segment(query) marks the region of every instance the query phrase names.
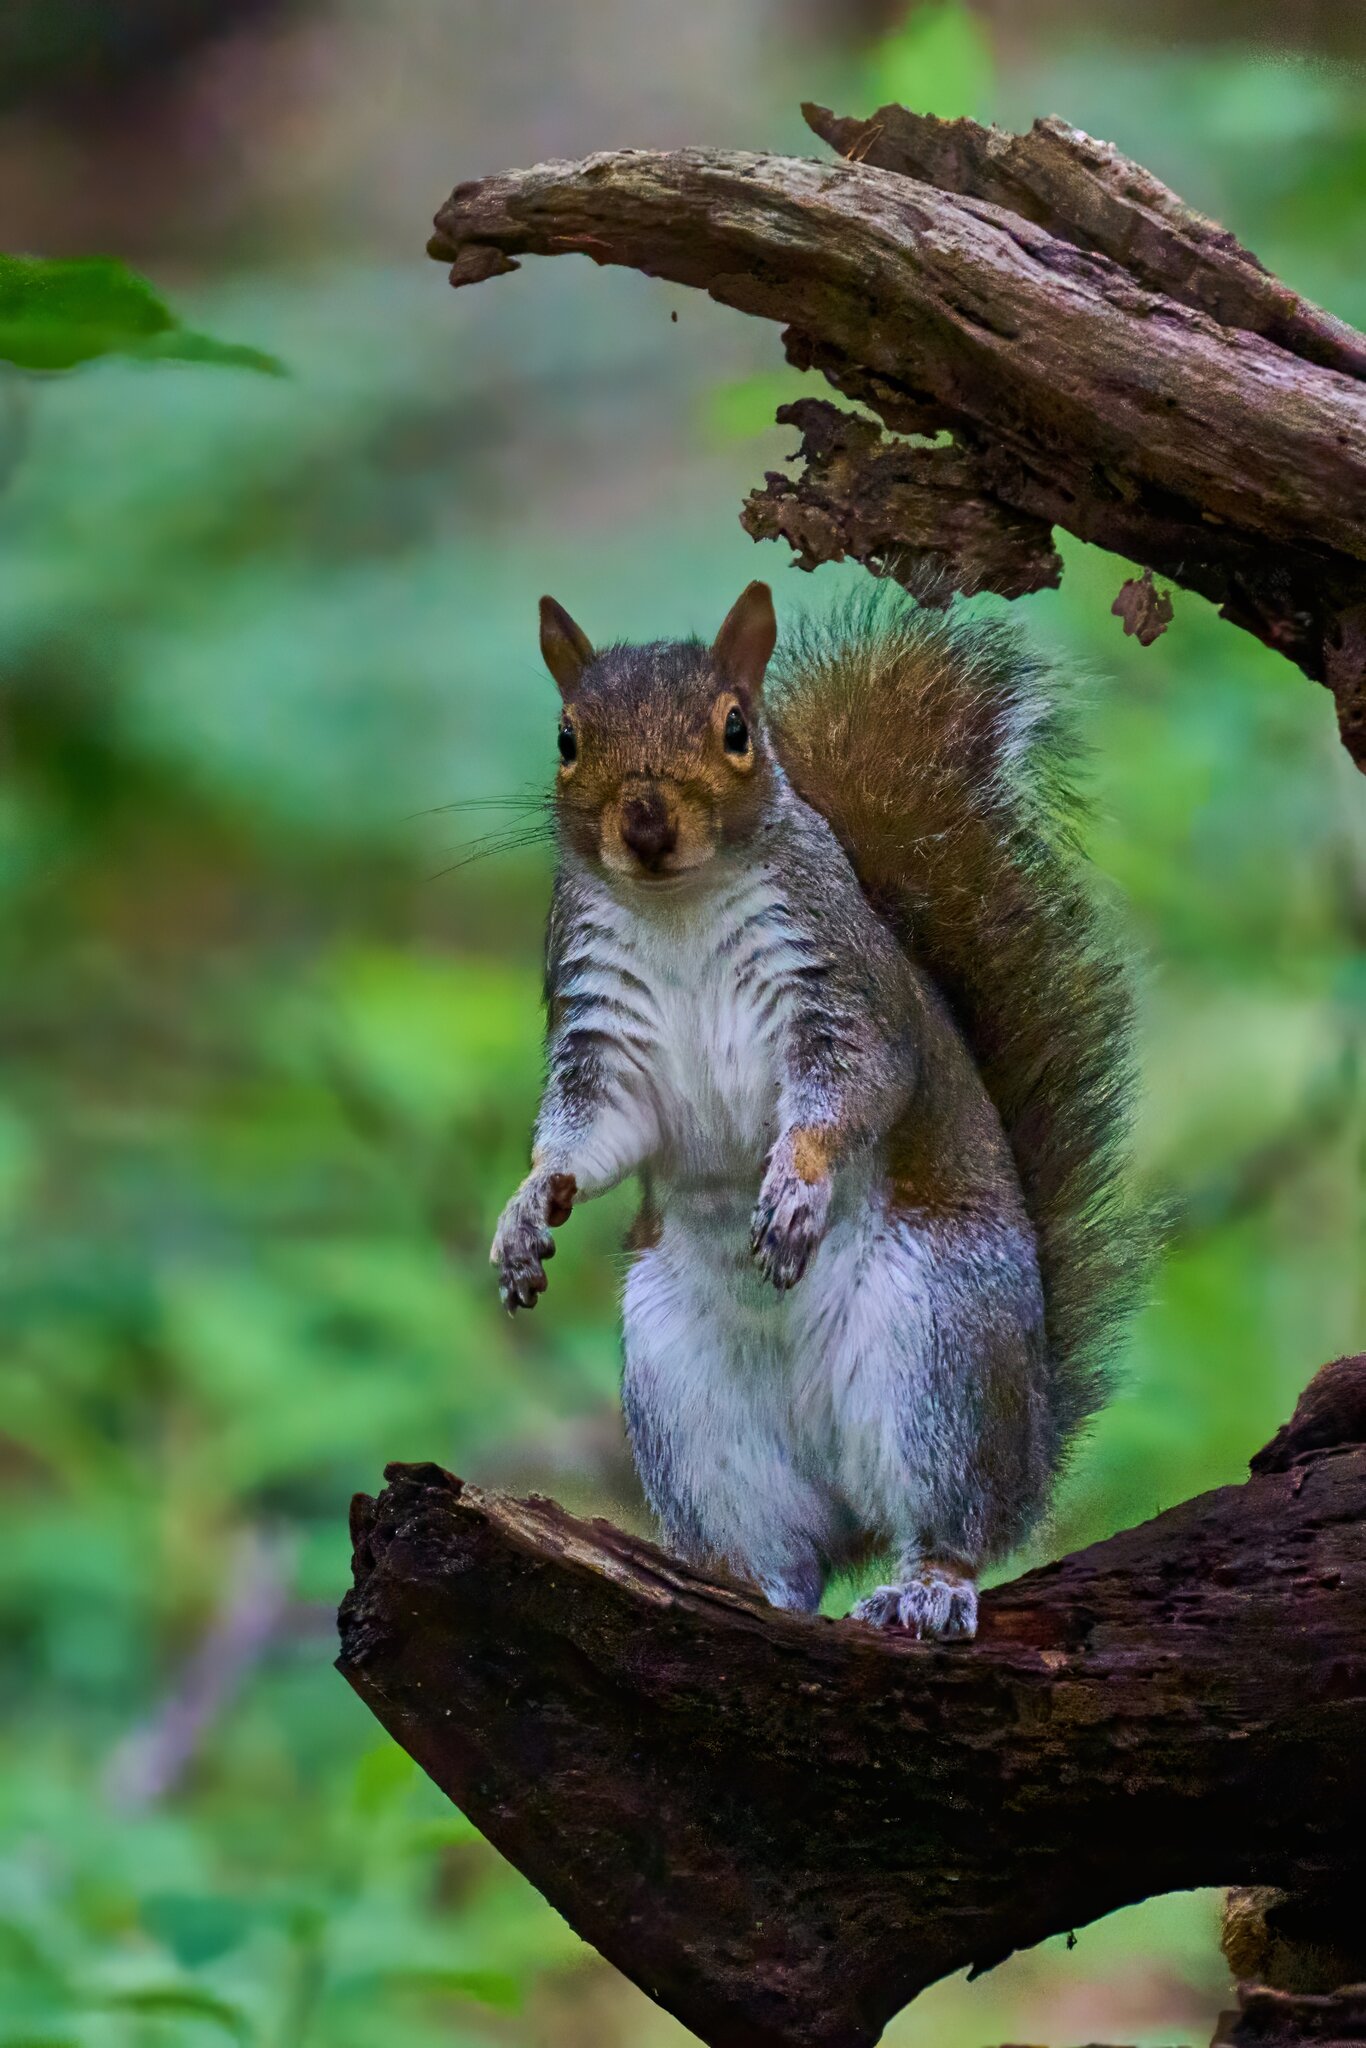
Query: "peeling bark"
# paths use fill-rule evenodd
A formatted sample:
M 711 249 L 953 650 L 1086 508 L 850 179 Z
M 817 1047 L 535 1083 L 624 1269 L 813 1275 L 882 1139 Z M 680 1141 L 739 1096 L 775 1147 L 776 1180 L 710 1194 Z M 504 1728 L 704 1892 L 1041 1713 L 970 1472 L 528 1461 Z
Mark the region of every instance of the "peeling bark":
M 1112 615 L 1120 617 L 1126 634 L 1137 638 L 1141 646 L 1148 646 L 1165 632 L 1173 617 L 1173 609 L 1169 594 L 1158 592 L 1152 580 L 1151 572 L 1146 570 L 1141 578 L 1128 580 L 1122 586 L 1111 608 Z
M 876 573 L 902 581 L 928 603 L 943 605 L 957 592 L 968 596 L 987 589 L 1009 598 L 1058 584 L 1062 572 L 1048 523 L 1014 511 L 992 495 L 971 455 L 955 445 L 929 446 L 885 439 L 874 422 L 811 397 L 779 408 L 777 419 L 800 429 L 803 473 L 795 482 L 776 471 L 747 500 L 740 519 L 754 539 L 786 538 L 803 569 L 850 556 Z
M 1037 120 L 1026 135 L 1013 135 L 966 119 L 948 120 L 886 104 L 866 120 L 840 117 L 813 102 L 802 107 L 809 127 L 842 157 L 909 176 L 948 192 L 988 201 L 1044 227 L 1054 236 L 1114 260 L 1146 288 L 1210 315 L 1222 325 L 1265 336 L 1294 355 L 1356 378 L 1366 377 L 1366 338 L 1276 279 L 1229 231 L 1187 206 L 1170 188 L 1116 149 L 1055 117 Z
M 389 1731 L 591 1943 L 714 2048 L 869 2048 L 890 2016 L 925 1986 L 1164 1890 L 1214 1884 L 1268 1884 L 1302 1895 L 1354 1894 L 1366 1849 L 1366 1357 L 1329 1367 L 1245 1484 L 1222 1488 L 984 1596 L 981 1637 L 973 1646 L 925 1646 L 845 1622 L 775 1613 L 741 1587 L 709 1580 L 605 1523 L 578 1521 L 547 1501 L 481 1493 L 434 1466 L 391 1466 L 384 1494 L 355 1503 L 355 1587 L 343 1604 L 341 1670 Z
M 460 185 L 439 212 L 430 250 L 462 285 L 513 269 L 522 255 L 578 252 L 706 290 L 720 302 L 785 324 L 789 350 L 876 411 L 895 433 L 951 433 L 957 464 L 869 442 L 833 487 L 828 470 L 758 493 L 745 518 L 793 539 L 805 564 L 842 550 L 911 578 L 921 552 L 932 582 L 1022 592 L 1040 587 L 1041 528 L 1058 525 L 1217 603 L 1226 615 L 1333 689 L 1345 742 L 1366 762 L 1366 342 L 1271 279 L 1240 246 L 1115 153 L 1053 123 L 1025 138 L 993 138 L 969 124 L 937 124 L 955 133 L 914 159 L 875 137 L 861 163 L 704 151 L 607 153 Z M 941 478 L 952 530 L 925 543 Z M 855 149 L 846 125 L 823 116 L 832 136 Z M 883 532 L 904 504 L 907 532 Z

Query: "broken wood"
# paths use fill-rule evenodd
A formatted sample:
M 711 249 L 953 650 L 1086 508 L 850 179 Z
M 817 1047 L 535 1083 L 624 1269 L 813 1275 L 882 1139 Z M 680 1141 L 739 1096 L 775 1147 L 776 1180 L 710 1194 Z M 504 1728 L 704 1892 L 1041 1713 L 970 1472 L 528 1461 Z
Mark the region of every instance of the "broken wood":
M 1047 522 L 1015 512 L 983 490 L 974 460 L 956 445 L 929 446 L 883 436 L 875 422 L 813 397 L 779 407 L 777 421 L 800 429 L 802 475 L 794 481 L 774 471 L 746 502 L 741 521 L 755 539 L 786 538 L 803 569 L 850 555 L 875 571 L 910 583 L 925 603 L 990 590 L 1009 598 L 1058 584 L 1063 569 Z
M 577 252 L 706 290 L 720 302 L 784 324 L 791 359 L 819 371 L 899 435 L 949 435 L 951 447 L 868 437 L 863 420 L 823 421 L 801 481 L 772 476 L 745 509 L 750 531 L 789 537 L 803 566 L 847 554 L 942 599 L 956 588 L 1021 594 L 1057 578 L 1048 532 L 1056 525 L 1196 593 L 1333 690 L 1345 744 L 1366 764 L 1366 341 L 1271 278 L 1230 235 L 1202 220 L 1141 169 L 1058 122 L 1018 139 L 884 109 L 872 124 L 850 124 L 811 108 L 816 125 L 856 158 L 831 162 L 724 151 L 614 152 L 461 184 L 438 213 L 430 249 L 460 286 L 515 269 L 521 255 Z M 933 529 L 934 491 L 943 483 L 945 519 Z
M 1358 1896 L 1366 1843 L 1366 1357 L 1326 1367 L 1252 1475 L 985 1595 L 978 1642 L 949 1648 L 890 1637 L 857 1623 L 778 1614 L 742 1587 L 708 1579 L 606 1523 L 579 1521 L 548 1501 L 480 1493 L 434 1465 L 389 1467 L 385 1492 L 354 1505 L 355 1586 L 342 1605 L 340 1669 L 386 1728 L 588 1941 L 714 2048 L 869 2048 L 890 2016 L 925 1986 L 1161 1891 L 1205 1885 L 1267 1885 L 1305 1896 Z
M 1240 1987 L 1238 2008 L 1222 2017 L 1211 2048 L 1314 2048 L 1345 2048 L 1345 2044 L 1366 2043 L 1366 1985 L 1357 1984 L 1324 1994 L 1291 1993 L 1256 1985 Z
M 1359 1896 L 1348 1887 L 1319 1895 L 1289 1894 L 1271 1887 L 1242 1887 L 1231 1890 L 1226 1899 L 1221 1947 L 1233 1977 L 1246 1988 L 1258 1987 L 1284 1992 L 1325 1996 L 1344 1986 L 1366 1984 L 1366 1949 Z

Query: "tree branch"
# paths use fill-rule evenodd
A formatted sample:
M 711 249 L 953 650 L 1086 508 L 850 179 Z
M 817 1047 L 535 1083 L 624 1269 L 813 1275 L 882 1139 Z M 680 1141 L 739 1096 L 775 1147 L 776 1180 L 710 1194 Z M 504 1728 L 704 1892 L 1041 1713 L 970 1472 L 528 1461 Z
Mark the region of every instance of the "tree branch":
M 1110 145 L 1054 117 L 1037 120 L 1027 135 L 1012 135 L 967 119 L 947 120 L 889 103 L 864 121 L 837 115 L 815 103 L 804 103 L 802 112 L 811 130 L 846 159 L 897 172 L 949 192 L 990 202 L 1046 228 L 1051 235 L 1114 260 L 1145 287 L 1212 316 L 1223 326 L 1262 335 L 1295 355 L 1355 378 L 1366 377 L 1366 338 L 1278 281 L 1230 232 L 1189 207 L 1161 181 Z
M 1271 279 L 1244 250 L 1123 159 L 1058 126 L 1042 142 L 1022 137 L 1006 173 L 974 143 L 911 158 L 904 146 L 894 167 L 700 150 L 610 153 L 460 185 L 439 212 L 430 249 L 463 285 L 515 268 L 519 255 L 576 252 L 704 289 L 721 302 L 786 324 L 789 352 L 874 409 L 895 432 L 948 431 L 958 459 L 936 464 L 895 444 L 868 445 L 835 493 L 817 464 L 773 512 L 752 498 L 746 523 L 793 538 L 805 563 L 842 549 L 914 581 L 916 556 L 929 551 L 938 581 L 1014 594 L 1039 587 L 1042 530 L 1057 524 L 1210 598 L 1230 617 L 1333 689 L 1344 739 L 1360 762 L 1366 751 L 1366 342 Z M 886 533 L 886 476 L 908 470 L 906 532 Z M 949 531 L 926 548 L 925 531 L 939 472 L 951 476 Z M 845 125 L 823 116 L 835 139 L 873 155 L 883 138 L 849 140 Z M 977 186 L 1014 200 L 1021 212 L 976 195 Z
M 709 1580 L 605 1523 L 578 1521 L 547 1501 L 479 1493 L 435 1466 L 391 1466 L 385 1493 L 355 1505 L 355 1587 L 343 1604 L 341 1670 L 389 1731 L 590 1942 L 714 2048 L 865 2048 L 899 2006 L 949 1971 L 988 1968 L 1013 1951 L 1159 1891 L 1211 1884 L 1268 1884 L 1311 1896 L 1360 1882 L 1366 1826 L 1366 1356 L 1326 1368 L 1246 1483 L 1219 1489 L 985 1596 L 979 1641 L 955 1648 L 891 1639 L 859 1624 L 777 1614 L 742 1588 Z

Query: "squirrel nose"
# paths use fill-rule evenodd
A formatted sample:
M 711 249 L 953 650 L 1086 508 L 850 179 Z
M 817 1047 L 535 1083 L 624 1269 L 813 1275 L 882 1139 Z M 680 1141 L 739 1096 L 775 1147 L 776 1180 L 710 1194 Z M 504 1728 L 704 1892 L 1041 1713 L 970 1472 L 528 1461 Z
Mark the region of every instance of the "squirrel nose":
M 677 842 L 677 830 L 662 794 L 656 790 L 626 800 L 622 812 L 621 834 L 623 841 L 645 866 L 654 865 L 674 850 Z

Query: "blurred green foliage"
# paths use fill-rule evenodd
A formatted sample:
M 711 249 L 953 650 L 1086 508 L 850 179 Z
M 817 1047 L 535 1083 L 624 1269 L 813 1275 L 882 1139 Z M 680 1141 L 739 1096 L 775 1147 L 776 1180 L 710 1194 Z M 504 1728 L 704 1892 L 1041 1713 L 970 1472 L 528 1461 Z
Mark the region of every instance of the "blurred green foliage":
M 357 2048 L 678 2038 L 637 2000 L 575 2019 L 583 1949 L 391 1746 L 331 1671 L 331 1610 L 346 1581 L 345 1501 L 391 1458 L 435 1458 L 482 1478 L 513 1469 L 610 1508 L 606 1476 L 565 1473 L 561 1447 L 614 1400 L 621 1198 L 576 1215 L 537 1318 L 501 1318 L 485 1261 L 495 1211 L 520 1171 L 539 1078 L 538 947 L 550 862 L 537 808 L 448 809 L 544 786 L 554 717 L 531 637 L 534 595 L 558 587 L 596 631 L 649 634 L 707 626 L 755 568 L 734 504 L 790 437 L 763 433 L 778 390 L 777 337 L 689 301 L 671 328 L 658 286 L 560 263 L 451 303 L 428 274 L 351 259 L 202 286 L 196 312 L 212 327 L 264 336 L 295 373 L 288 383 L 102 361 L 77 378 L 0 383 L 0 676 L 8 746 L 0 792 L 0 1288 L 4 1333 L 0 1524 L 0 2048 Z M 1092 845 L 1145 959 L 1143 1174 L 1173 1209 L 1173 1242 L 1133 1336 L 1120 1395 L 1076 1460 L 1049 1545 L 1081 1542 L 1239 1472 L 1319 1361 L 1361 1340 L 1360 1072 L 1366 999 L 1366 813 L 1324 692 L 1179 593 L 1173 629 L 1149 651 L 1122 639 L 1108 607 L 1126 566 L 1070 544 L 1063 588 L 1014 609 L 1077 677 L 1098 799 Z M 1054 108 L 1134 153 L 1339 313 L 1366 320 L 1366 100 L 1346 73 L 1233 50 L 1142 54 L 1084 42 L 1007 74 L 963 8 L 935 5 L 812 93 L 858 109 L 887 97 L 1021 122 Z M 1044 2014 L 1066 1984 L 1119 1981 L 1152 1942 L 1196 2012 L 1219 1996 L 1207 1902 L 1165 1901 L 966 1986 L 939 1986 L 893 2032 L 903 2043 L 1059 2036 Z M 840 575 L 778 579 L 780 604 L 822 603 Z M 1130 2038 L 1170 2039 L 1169 2006 L 1133 2020 Z M 491 817 L 501 855 L 462 866 Z
M 872 50 L 867 61 L 864 94 L 869 107 L 893 102 L 946 119 L 967 116 L 983 119 L 991 115 L 995 78 L 993 50 L 987 29 L 977 15 L 960 0 L 931 0 L 913 9 Z

